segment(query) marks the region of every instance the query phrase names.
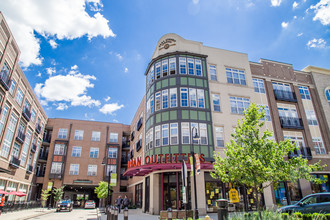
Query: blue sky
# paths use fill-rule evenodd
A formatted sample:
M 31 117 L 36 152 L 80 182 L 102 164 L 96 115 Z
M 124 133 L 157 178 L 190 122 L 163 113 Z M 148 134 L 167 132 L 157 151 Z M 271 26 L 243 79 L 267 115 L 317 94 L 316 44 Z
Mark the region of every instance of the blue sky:
M 256 62 L 262 58 L 293 64 L 294 69 L 300 70 L 308 65 L 312 65 L 330 69 L 330 0 L 298 0 L 294 1 L 284 0 L 168 0 L 122 0 L 118 1 L 84 0 L 22 0 L 18 1 L 2 0 L 0 8 L 7 20 L 21 51 L 20 65 L 43 106 L 49 118 L 66 118 L 124 123 L 130 124 L 145 91 L 145 80 L 144 73 L 160 37 L 167 33 L 175 33 L 187 39 L 199 41 L 208 46 L 247 53 L 250 61 Z

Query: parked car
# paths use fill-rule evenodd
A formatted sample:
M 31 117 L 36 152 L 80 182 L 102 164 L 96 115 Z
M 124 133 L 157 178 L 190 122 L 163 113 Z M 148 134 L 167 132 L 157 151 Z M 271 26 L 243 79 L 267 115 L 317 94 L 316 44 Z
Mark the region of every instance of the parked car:
M 58 212 L 62 210 L 69 210 L 67 211 L 71 212 L 73 207 L 73 202 L 72 204 L 71 200 L 62 200 L 58 203 L 56 211 Z
M 89 208 L 93 208 L 94 210 L 95 206 L 95 201 L 91 200 L 89 200 L 85 202 L 85 209 Z
M 308 213 L 330 213 L 330 193 L 318 193 L 314 194 L 311 194 L 305 197 L 293 205 L 284 206 L 278 209 L 279 212 L 291 213 L 295 212 Z

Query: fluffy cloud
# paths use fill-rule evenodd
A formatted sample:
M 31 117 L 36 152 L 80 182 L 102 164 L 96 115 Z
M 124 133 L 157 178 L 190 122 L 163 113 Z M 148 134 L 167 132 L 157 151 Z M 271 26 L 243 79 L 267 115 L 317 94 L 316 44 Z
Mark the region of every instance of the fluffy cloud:
M 318 20 L 324 25 L 329 25 L 330 23 L 330 0 L 320 0 L 320 2 L 319 2 L 315 5 L 310 6 L 310 9 L 314 9 L 315 15 L 313 19 L 314 21 Z
M 284 27 L 284 29 L 288 27 L 288 22 L 282 22 L 281 25 L 283 29 Z
M 104 97 L 104 101 L 107 102 L 111 99 L 108 95 L 105 99 Z
M 125 74 L 126 73 L 128 72 L 128 68 L 126 66 L 124 69 Z
M 323 39 L 321 38 L 317 39 L 315 38 L 311 40 L 306 44 L 308 48 L 326 48 L 326 41 Z
M 301 33 L 299 33 L 298 32 L 297 37 L 299 37 L 303 35 L 302 31 Z
M 49 40 L 49 43 L 53 49 L 56 49 L 58 45 L 54 40 Z
M 59 75 L 51 76 L 43 83 L 36 84 L 34 90 L 37 96 L 44 99 L 48 102 L 69 102 L 73 106 L 86 106 L 90 107 L 95 106 L 100 106 L 100 101 L 92 99 L 90 96 L 86 95 L 88 88 L 92 88 L 95 86 L 90 81 L 97 79 L 93 76 L 89 75 L 84 75 L 78 72 L 76 66 L 73 66 L 70 71 L 68 75 Z M 63 104 L 59 104 L 57 110 L 63 110 L 67 109 Z
M 111 114 L 109 115 L 114 114 L 112 113 L 124 107 L 124 105 L 120 105 L 117 103 L 112 103 L 110 104 L 106 104 L 101 108 L 99 110 L 101 113 L 106 114 Z
M 297 8 L 299 4 L 295 1 L 294 0 L 293 6 L 292 4 L 293 9 Z
M 271 0 L 271 4 L 273 7 L 277 7 L 281 5 L 282 0 Z
M 40 57 L 40 42 L 34 34 L 34 31 L 41 35 L 47 39 L 50 37 L 54 39 L 49 41 L 50 44 L 53 48 L 56 44 L 55 39 L 75 39 L 86 35 L 90 39 L 99 35 L 105 38 L 110 36 L 115 38 L 115 35 L 109 27 L 108 23 L 109 21 L 99 12 L 103 6 L 99 0 L 25 0 L 23 1 L 1 0 L 1 8 L 22 52 L 20 60 L 24 67 L 28 66 L 32 64 L 39 65 L 42 63 L 42 57 Z M 90 16 L 85 9 L 96 12 Z
M 68 109 L 68 108 L 67 104 L 63 103 L 59 103 L 56 109 L 57 110 L 63 111 L 64 110 Z
M 50 68 L 46 68 L 46 70 L 47 74 L 51 76 L 52 75 L 55 73 L 56 73 L 56 71 L 55 67 L 48 67 Z

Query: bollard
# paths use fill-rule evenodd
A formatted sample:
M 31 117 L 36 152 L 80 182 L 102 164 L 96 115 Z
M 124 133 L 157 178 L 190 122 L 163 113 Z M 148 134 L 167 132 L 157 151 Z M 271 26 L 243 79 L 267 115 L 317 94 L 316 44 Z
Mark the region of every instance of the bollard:
M 114 220 L 114 208 L 112 205 L 110 211 L 110 217 L 111 215 L 110 220 Z
M 107 206 L 106 208 L 107 220 L 111 220 L 110 211 L 110 206 Z
M 113 220 L 118 220 L 118 210 L 116 207 L 114 211 L 114 216 Z
M 128 220 L 128 209 L 126 206 L 124 209 L 124 220 Z
M 172 220 L 173 215 L 172 210 L 171 208 L 168 208 L 167 215 L 168 220 Z
M 217 212 L 218 216 L 218 220 L 228 220 L 228 200 L 224 199 L 219 199 L 217 200 L 218 204 L 219 207 Z

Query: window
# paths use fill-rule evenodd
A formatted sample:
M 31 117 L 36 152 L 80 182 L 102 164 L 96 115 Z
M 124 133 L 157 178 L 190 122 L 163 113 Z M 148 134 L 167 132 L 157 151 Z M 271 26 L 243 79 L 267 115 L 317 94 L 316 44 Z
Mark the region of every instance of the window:
M 188 89 L 186 88 L 180 88 L 181 94 L 181 107 L 187 107 L 188 105 Z
M 109 172 L 113 173 L 117 173 L 117 166 L 115 165 L 107 165 L 107 172 L 106 176 L 109 176 Z
M 28 100 L 26 99 L 25 98 L 24 107 L 25 108 L 28 110 L 30 110 L 31 106 Z
M 154 111 L 154 98 L 153 94 L 150 98 L 150 113 L 152 114 Z
M 168 60 L 163 60 L 162 63 L 162 71 L 163 77 L 168 75 Z
M 198 123 L 191 123 L 191 132 L 192 140 L 193 144 L 198 144 L 201 142 L 199 142 L 200 140 L 200 136 L 198 127 Z M 198 139 L 193 138 L 197 135 L 199 136 Z
M 190 75 L 194 75 L 194 59 L 190 58 L 188 58 L 188 74 Z
M 282 107 L 278 107 L 279 115 L 280 118 L 290 118 L 288 119 L 294 118 L 292 119 L 298 118 L 297 112 L 295 108 L 285 107 L 286 108 Z
M 190 107 L 197 107 L 197 100 L 196 89 L 190 88 L 189 91 Z
M 161 134 L 160 133 L 160 126 L 156 126 L 155 129 L 155 147 L 159 147 L 160 145 Z
M 212 80 L 217 81 L 217 77 L 216 66 L 215 65 L 211 65 L 209 66 L 210 78 Z
M 171 90 L 170 88 L 170 106 L 171 108 L 176 107 L 177 107 L 177 90 L 176 88 L 172 88 Z
M 227 81 L 228 83 L 235 84 L 246 85 L 245 74 L 246 73 L 242 70 L 235 69 L 231 68 L 226 68 Z
M 12 142 L 15 129 L 17 122 L 17 117 L 13 112 L 12 114 L 9 121 L 9 125 L 8 125 L 4 140 L 3 145 L 1 151 L 1 156 L 2 156 L 6 158 L 8 157 L 9 152 Z
M 230 97 L 231 113 L 239 114 L 243 114 L 244 110 L 246 110 L 249 106 L 250 102 L 248 98 L 232 97 Z
M 83 140 L 83 136 L 84 132 L 83 130 L 75 130 L 75 133 L 74 140 Z
M 186 58 L 182 57 L 180 57 L 179 60 L 180 74 L 187 74 L 186 65 Z
M 81 147 L 74 146 L 72 149 L 72 157 L 81 157 Z
M 88 170 L 87 175 L 90 176 L 96 176 L 97 174 L 97 165 L 88 165 Z
M 325 91 L 326 98 L 328 102 L 329 106 L 330 104 L 330 88 L 327 88 Z
M 175 145 L 178 144 L 178 125 L 177 123 L 174 123 L 170 124 L 170 131 L 171 145 Z
M 110 133 L 110 143 L 118 143 L 118 133 Z
M 168 90 L 163 90 L 162 93 L 162 109 L 164 109 L 168 108 Z
M 54 149 L 54 155 L 64 155 L 65 153 L 65 145 L 63 144 L 55 144 Z
M 21 159 L 20 164 L 21 166 L 25 166 L 26 161 L 29 148 L 31 139 L 31 135 L 32 131 L 29 129 L 26 133 L 26 135 L 24 143 L 21 154 L 21 158 L 19 159 Z
M 98 158 L 99 152 L 99 148 L 97 148 L 91 147 L 90 150 L 90 156 L 88 157 L 93 158 Z
M 117 154 L 118 150 L 117 148 L 109 148 L 108 153 L 108 158 L 117 158 Z
M 220 98 L 218 94 L 212 94 L 213 106 L 213 108 L 215 112 L 219 112 L 221 111 L 220 106 Z
M 20 146 L 19 144 L 15 142 L 14 145 L 12 152 L 12 156 L 17 157 L 15 158 L 19 158 Z
M 2 109 L 2 114 L 0 120 L 0 135 L 1 135 L 4 125 L 4 124 L 6 121 L 7 116 L 9 108 L 7 105 L 5 105 L 3 111 Z
M 200 89 L 197 89 L 198 106 L 199 108 L 203 108 L 205 107 L 204 100 L 204 90 Z
M 310 94 L 308 88 L 308 87 L 303 86 L 299 86 L 299 91 L 301 95 L 301 97 L 302 99 L 311 100 Z
M 152 149 L 153 147 L 153 129 L 151 128 L 146 134 L 146 150 Z
M 70 175 L 79 175 L 79 164 L 70 164 L 69 176 Z
M 67 131 L 69 130 L 62 128 L 59 129 L 58 138 L 61 139 L 67 139 Z
M 168 124 L 164 124 L 163 126 L 162 124 L 162 143 L 163 147 L 164 145 L 168 145 L 169 143 L 169 135 Z
M 314 148 L 316 153 L 317 154 L 326 154 L 326 151 L 324 147 L 322 139 L 318 137 L 314 138 L 313 139 Z
M 265 111 L 265 117 L 260 120 L 264 121 L 266 120 L 267 121 L 271 121 L 270 111 L 268 105 L 258 105 L 262 108 L 263 107 Z M 260 110 L 261 112 L 261 109 Z
M 20 106 L 22 104 L 23 98 L 24 97 L 23 93 L 20 88 L 18 88 L 16 96 L 16 101 Z
M 52 174 L 61 174 L 62 172 L 62 163 L 60 162 L 52 162 L 51 171 Z
M 176 59 L 175 58 L 171 58 L 169 59 L 170 67 L 170 74 L 172 75 L 176 73 Z
M 161 63 L 159 62 L 157 63 L 156 64 L 156 79 L 159 79 L 161 75 Z
M 254 91 L 258 93 L 265 93 L 265 89 L 264 82 L 262 79 L 259 79 L 253 78 L 253 81 Z
M 202 76 L 202 73 L 201 60 L 195 59 L 195 65 L 196 75 L 198 76 Z
M 207 137 L 207 125 L 205 124 L 201 124 L 203 123 L 199 124 L 200 142 L 201 145 L 206 145 L 208 144 Z
M 182 139 L 182 144 L 190 144 L 190 136 L 189 123 L 184 122 L 186 123 L 181 123 L 181 127 Z
M 31 121 L 34 122 L 35 122 L 36 117 L 36 113 L 34 109 L 32 109 L 31 114 Z
M 313 110 L 306 110 L 306 115 L 308 122 L 309 125 L 315 125 L 317 126 L 318 124 L 315 113 Z
M 9 91 L 11 95 L 13 95 L 15 88 L 16 84 L 15 80 L 12 80 L 11 85 Z
M 155 111 L 157 111 L 161 109 L 161 96 L 160 92 L 157 92 L 155 95 L 156 108 Z
M 219 147 L 224 147 L 224 136 L 223 127 L 215 127 L 216 142 L 216 146 Z
M 2 80 L 3 78 L 6 82 L 8 78 L 11 70 L 7 63 L 5 62 L 3 67 L 0 73 L 0 74 L 2 78 Z
M 101 133 L 100 131 L 92 131 L 92 136 L 91 140 L 94 141 L 100 141 L 100 137 Z

